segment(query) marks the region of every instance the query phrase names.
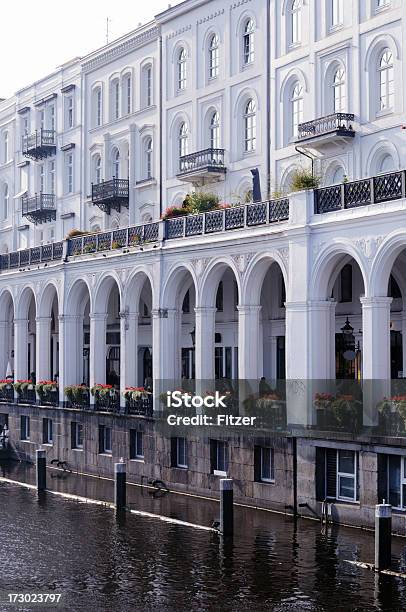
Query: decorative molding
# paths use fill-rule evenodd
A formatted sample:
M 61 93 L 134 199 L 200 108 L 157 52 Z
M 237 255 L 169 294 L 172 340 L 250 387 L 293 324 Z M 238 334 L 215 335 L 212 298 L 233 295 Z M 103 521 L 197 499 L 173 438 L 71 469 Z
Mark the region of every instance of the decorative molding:
M 160 31 L 160 29 L 157 25 L 148 30 L 137 35 L 125 41 L 120 44 L 97 55 L 97 56 L 82 63 L 82 68 L 85 73 L 95 68 L 119 58 L 128 53 L 143 46 L 145 44 L 158 38 Z
M 384 238 L 383 236 L 375 236 L 377 237 L 357 239 L 354 243 L 355 245 L 362 253 L 368 260 L 371 260 L 375 255 L 378 249 Z
M 191 30 L 192 26 L 190 23 L 182 28 L 180 28 L 177 30 L 168 34 L 166 38 L 167 38 L 167 40 L 171 39 L 187 31 Z
M 225 10 L 224 8 L 219 10 L 218 10 L 211 14 L 205 17 L 198 19 L 196 23 L 199 25 L 211 20 L 219 16 L 220 15 L 224 14 Z
M 247 3 L 253 1 L 251 0 L 239 0 L 235 2 L 234 2 L 230 5 L 230 9 L 232 10 L 237 8 L 242 5 L 247 4 Z
M 238 270 L 240 274 L 244 273 L 247 268 L 248 265 L 252 258 L 254 257 L 255 253 L 251 252 L 251 253 L 242 254 L 238 254 L 232 255 L 232 258 L 236 265 L 237 269 Z
M 198 259 L 193 259 L 191 262 L 195 270 L 197 277 L 201 276 L 211 260 L 210 258 L 202 258 Z
M 283 261 L 284 261 L 285 265 L 288 264 L 289 260 L 289 247 L 282 247 L 278 249 L 277 248 L 277 252 Z

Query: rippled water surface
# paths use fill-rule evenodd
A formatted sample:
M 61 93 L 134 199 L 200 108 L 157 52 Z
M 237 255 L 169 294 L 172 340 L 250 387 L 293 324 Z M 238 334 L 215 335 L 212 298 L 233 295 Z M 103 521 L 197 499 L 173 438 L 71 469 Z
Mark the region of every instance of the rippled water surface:
M 218 534 L 128 513 L 119 518 L 107 507 L 69 500 L 49 493 L 38 496 L 36 491 L 0 481 L 0 527 L 2 535 L 0 585 L 3 600 L 6 592 L 62 592 L 60 610 L 124 611 L 243 610 L 306 611 L 366 611 L 373 610 L 398 611 L 406 609 L 406 580 L 385 576 L 378 577 L 371 572 L 352 566 L 346 560 L 373 561 L 373 535 L 357 530 L 336 528 L 323 532 L 318 522 L 300 520 L 295 524 L 292 519 L 266 512 L 236 507 L 236 532 L 232 542 L 223 541 Z M 214 502 L 171 494 L 161 499 L 153 499 L 148 491 L 129 486 L 130 507 L 163 514 L 207 526 L 218 515 L 218 505 Z M 64 480 L 48 475 L 49 487 L 102 500 L 112 500 L 111 482 L 71 475 Z M 394 561 L 403 572 L 406 566 L 406 541 L 398 538 L 393 540 Z M 3 470 L 3 475 L 24 482 L 33 482 L 33 469 L 12 468 Z M 24 610 L 45 608 L 23 607 L 18 609 Z M 13 609 L 2 604 L 1 610 Z

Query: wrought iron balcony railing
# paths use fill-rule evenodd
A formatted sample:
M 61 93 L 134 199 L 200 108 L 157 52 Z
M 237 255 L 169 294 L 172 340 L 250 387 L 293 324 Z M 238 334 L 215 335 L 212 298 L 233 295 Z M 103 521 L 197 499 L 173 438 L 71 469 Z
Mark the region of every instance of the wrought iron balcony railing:
M 207 234 L 269 224 L 289 219 L 289 198 L 281 199 L 238 206 L 216 210 L 205 213 L 174 218 L 166 220 L 166 239 L 170 239 Z
M 159 222 L 147 224 L 92 234 L 88 234 L 68 239 L 68 248 L 67 255 L 73 256 L 112 250 L 117 250 L 142 244 L 159 241 Z
M 199 176 L 209 178 L 210 176 L 218 178 L 222 174 L 226 174 L 226 169 L 224 161 L 224 149 L 216 148 L 209 148 L 204 150 L 181 156 L 179 162 L 179 171 L 176 175 L 180 178 L 186 178 L 192 175 L 198 179 Z
M 18 269 L 33 264 L 39 264 L 44 262 L 57 261 L 62 259 L 63 253 L 63 242 L 57 242 L 31 248 L 0 255 L 0 270 Z
M 335 113 L 307 122 L 299 124 L 298 131 L 297 142 L 331 134 L 338 136 L 350 137 L 354 137 L 355 133 L 353 125 L 354 123 L 354 115 L 347 113 Z
M 95 184 L 92 184 L 92 194 L 91 196 L 93 204 L 98 206 L 105 213 L 110 214 L 112 208 L 120 212 L 122 207 L 128 208 L 129 204 L 129 179 L 113 178 L 110 180 Z
M 43 159 L 56 153 L 56 139 L 55 130 L 40 129 L 31 134 L 22 136 L 22 152 L 24 156 L 36 160 Z
M 351 182 L 326 187 L 315 190 L 315 213 L 323 213 L 352 208 L 398 199 L 406 197 L 406 191 L 405 187 L 406 181 L 405 170 L 386 174 Z
M 55 194 L 46 194 L 42 192 L 31 197 L 26 195 L 21 198 L 22 210 L 22 216 L 26 217 L 30 221 L 35 224 L 48 222 L 56 219 Z

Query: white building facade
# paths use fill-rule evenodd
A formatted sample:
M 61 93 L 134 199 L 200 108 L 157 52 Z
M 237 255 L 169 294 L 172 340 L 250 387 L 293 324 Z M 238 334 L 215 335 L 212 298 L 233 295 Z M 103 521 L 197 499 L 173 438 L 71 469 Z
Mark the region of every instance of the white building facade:
M 403 229 L 406 153 L 404 149 L 403 48 L 404 7 L 398 0 L 361 2 L 243 0 L 236 2 L 189 0 L 156 16 L 155 20 L 86 57 L 76 59 L 0 104 L 1 169 L 0 379 L 12 372 L 15 380 L 25 380 L 34 372 L 37 381 L 58 377 L 61 402 L 67 385 L 107 383 L 113 374 L 121 389 L 145 385 L 146 380 L 219 379 L 380 379 L 400 378 L 406 368 L 405 260 L 406 234 Z M 187 193 L 197 189 L 215 192 L 229 208 L 182 218 L 158 220 L 167 207 L 181 204 Z M 324 188 L 290 194 L 293 169 L 312 164 Z M 353 359 L 342 359 L 342 328 L 348 319 L 353 331 Z M 259 171 L 263 203 L 250 204 L 253 168 Z

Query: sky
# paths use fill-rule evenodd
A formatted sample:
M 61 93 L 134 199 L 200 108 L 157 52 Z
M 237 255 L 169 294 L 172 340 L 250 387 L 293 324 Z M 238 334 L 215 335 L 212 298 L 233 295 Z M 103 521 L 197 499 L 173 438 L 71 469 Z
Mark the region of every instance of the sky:
M 70 0 L 66 2 L 59 0 L 4 0 L 1 9 L 0 60 L 0 98 L 10 97 L 19 89 L 51 73 L 60 65 L 77 56 L 82 56 L 106 44 L 106 21 L 109 17 L 110 42 L 135 28 L 141 23 L 149 22 L 154 16 L 168 7 L 168 0 Z M 171 0 L 172 7 L 181 0 Z

